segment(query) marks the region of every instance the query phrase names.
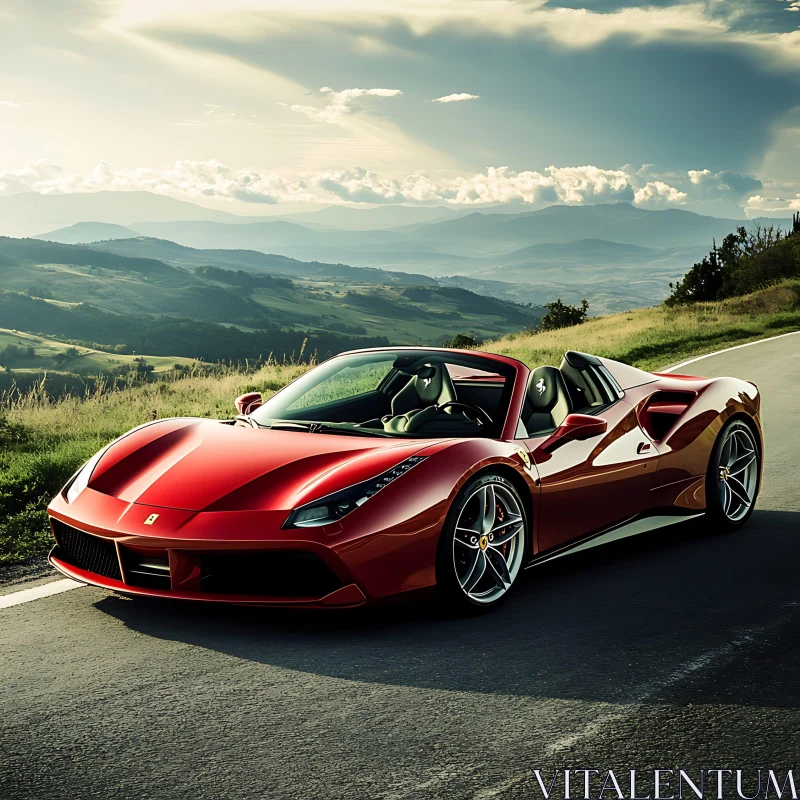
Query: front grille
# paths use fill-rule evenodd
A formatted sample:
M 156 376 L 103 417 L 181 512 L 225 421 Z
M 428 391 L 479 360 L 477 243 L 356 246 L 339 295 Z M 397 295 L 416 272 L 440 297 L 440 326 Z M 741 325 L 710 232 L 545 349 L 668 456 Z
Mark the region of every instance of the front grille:
M 342 583 L 319 557 L 310 552 L 276 550 L 238 553 L 203 553 L 201 557 L 201 588 L 203 592 L 267 597 L 320 598 L 341 587 Z
M 122 579 L 115 545 L 113 541 L 87 534 L 56 519 L 51 518 L 56 540 L 58 546 L 55 554 L 59 559 L 80 569 L 108 578 L 121 581 Z

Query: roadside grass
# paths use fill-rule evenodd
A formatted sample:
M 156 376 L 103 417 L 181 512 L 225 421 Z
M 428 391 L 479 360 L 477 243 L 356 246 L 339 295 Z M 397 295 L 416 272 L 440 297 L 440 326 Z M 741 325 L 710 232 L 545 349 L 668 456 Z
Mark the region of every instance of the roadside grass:
M 483 345 L 481 349 L 514 357 L 529 365 L 551 364 L 558 367 L 565 350 L 576 350 L 614 359 L 651 371 L 685 359 L 748 341 L 800 329 L 800 281 L 794 279 L 745 296 L 712 303 L 701 303 L 671 308 L 660 306 L 589 319 L 581 325 L 555 331 L 510 335 Z
M 51 398 L 42 385 L 21 396 L 0 395 L 0 566 L 22 563 L 42 556 L 52 544 L 45 511 L 48 502 L 78 467 L 104 444 L 135 426 L 152 419 L 175 416 L 231 417 L 234 397 L 249 391 L 260 391 L 267 397 L 308 369 L 305 364 L 273 362 L 250 374 L 233 368 L 217 376 L 198 375 L 121 390 L 100 386 L 91 396 Z M 794 279 L 737 299 L 672 308 L 658 307 L 594 318 L 577 327 L 542 333 L 522 333 L 483 344 L 482 349 L 515 357 L 530 365 L 559 364 L 565 350 L 572 349 L 609 357 L 649 370 L 739 343 L 800 329 L 800 282 Z

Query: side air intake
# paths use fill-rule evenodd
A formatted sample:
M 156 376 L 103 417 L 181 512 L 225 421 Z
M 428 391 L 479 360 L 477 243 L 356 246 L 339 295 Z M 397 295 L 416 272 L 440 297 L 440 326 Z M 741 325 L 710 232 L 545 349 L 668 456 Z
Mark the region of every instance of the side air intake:
M 658 441 L 665 437 L 677 420 L 687 409 L 696 398 L 696 394 L 692 392 L 657 392 L 647 400 L 645 406 L 639 411 L 639 420 L 642 427 L 654 440 Z

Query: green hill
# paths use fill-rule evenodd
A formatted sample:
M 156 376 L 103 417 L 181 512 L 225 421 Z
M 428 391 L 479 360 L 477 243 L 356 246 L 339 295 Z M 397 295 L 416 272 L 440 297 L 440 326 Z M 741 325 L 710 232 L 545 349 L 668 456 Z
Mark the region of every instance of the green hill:
M 200 249 L 178 244 L 172 241 L 150 237 L 138 236 L 108 241 L 95 241 L 89 246 L 97 250 L 104 250 L 125 256 L 157 259 L 169 264 L 191 268 L 200 265 L 209 265 L 307 278 L 328 280 L 341 279 L 367 283 L 396 284 L 436 284 L 436 279 L 421 274 L 390 271 L 366 267 L 354 267 L 344 264 L 335 264 L 319 262 L 305 262 L 284 256 L 243 249 Z
M 300 352 L 304 339 L 321 356 L 349 348 L 391 343 L 437 344 L 462 331 L 480 340 L 536 324 L 543 311 L 429 281 L 418 287 L 379 271 L 292 261 L 296 277 L 209 265 L 200 258 L 191 259 L 173 242 L 158 243 L 158 252 L 182 253 L 181 267 L 153 258 L 121 254 L 98 247 L 67 245 L 46 241 L 0 237 L 0 326 L 79 341 L 92 346 L 121 347 L 123 352 L 165 356 L 201 357 L 207 360 L 255 358 L 273 352 L 281 356 Z

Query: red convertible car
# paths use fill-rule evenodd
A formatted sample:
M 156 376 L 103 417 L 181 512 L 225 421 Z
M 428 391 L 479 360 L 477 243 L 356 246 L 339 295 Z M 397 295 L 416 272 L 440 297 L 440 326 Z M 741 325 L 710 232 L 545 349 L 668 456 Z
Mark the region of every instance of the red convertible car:
M 126 594 L 278 606 L 348 607 L 429 590 L 460 610 L 488 608 L 503 600 L 528 567 L 609 541 L 703 515 L 715 529 L 735 529 L 748 519 L 760 488 L 763 448 L 757 387 L 746 381 L 648 373 L 618 362 L 570 351 L 559 365 L 531 369 L 514 358 L 472 351 L 420 348 L 385 348 L 345 353 L 324 362 L 265 401 L 256 393 L 237 398 L 238 417 L 227 420 L 176 418 L 148 422 L 114 441 L 87 462 L 49 505 L 56 544 L 49 561 L 74 579 Z

